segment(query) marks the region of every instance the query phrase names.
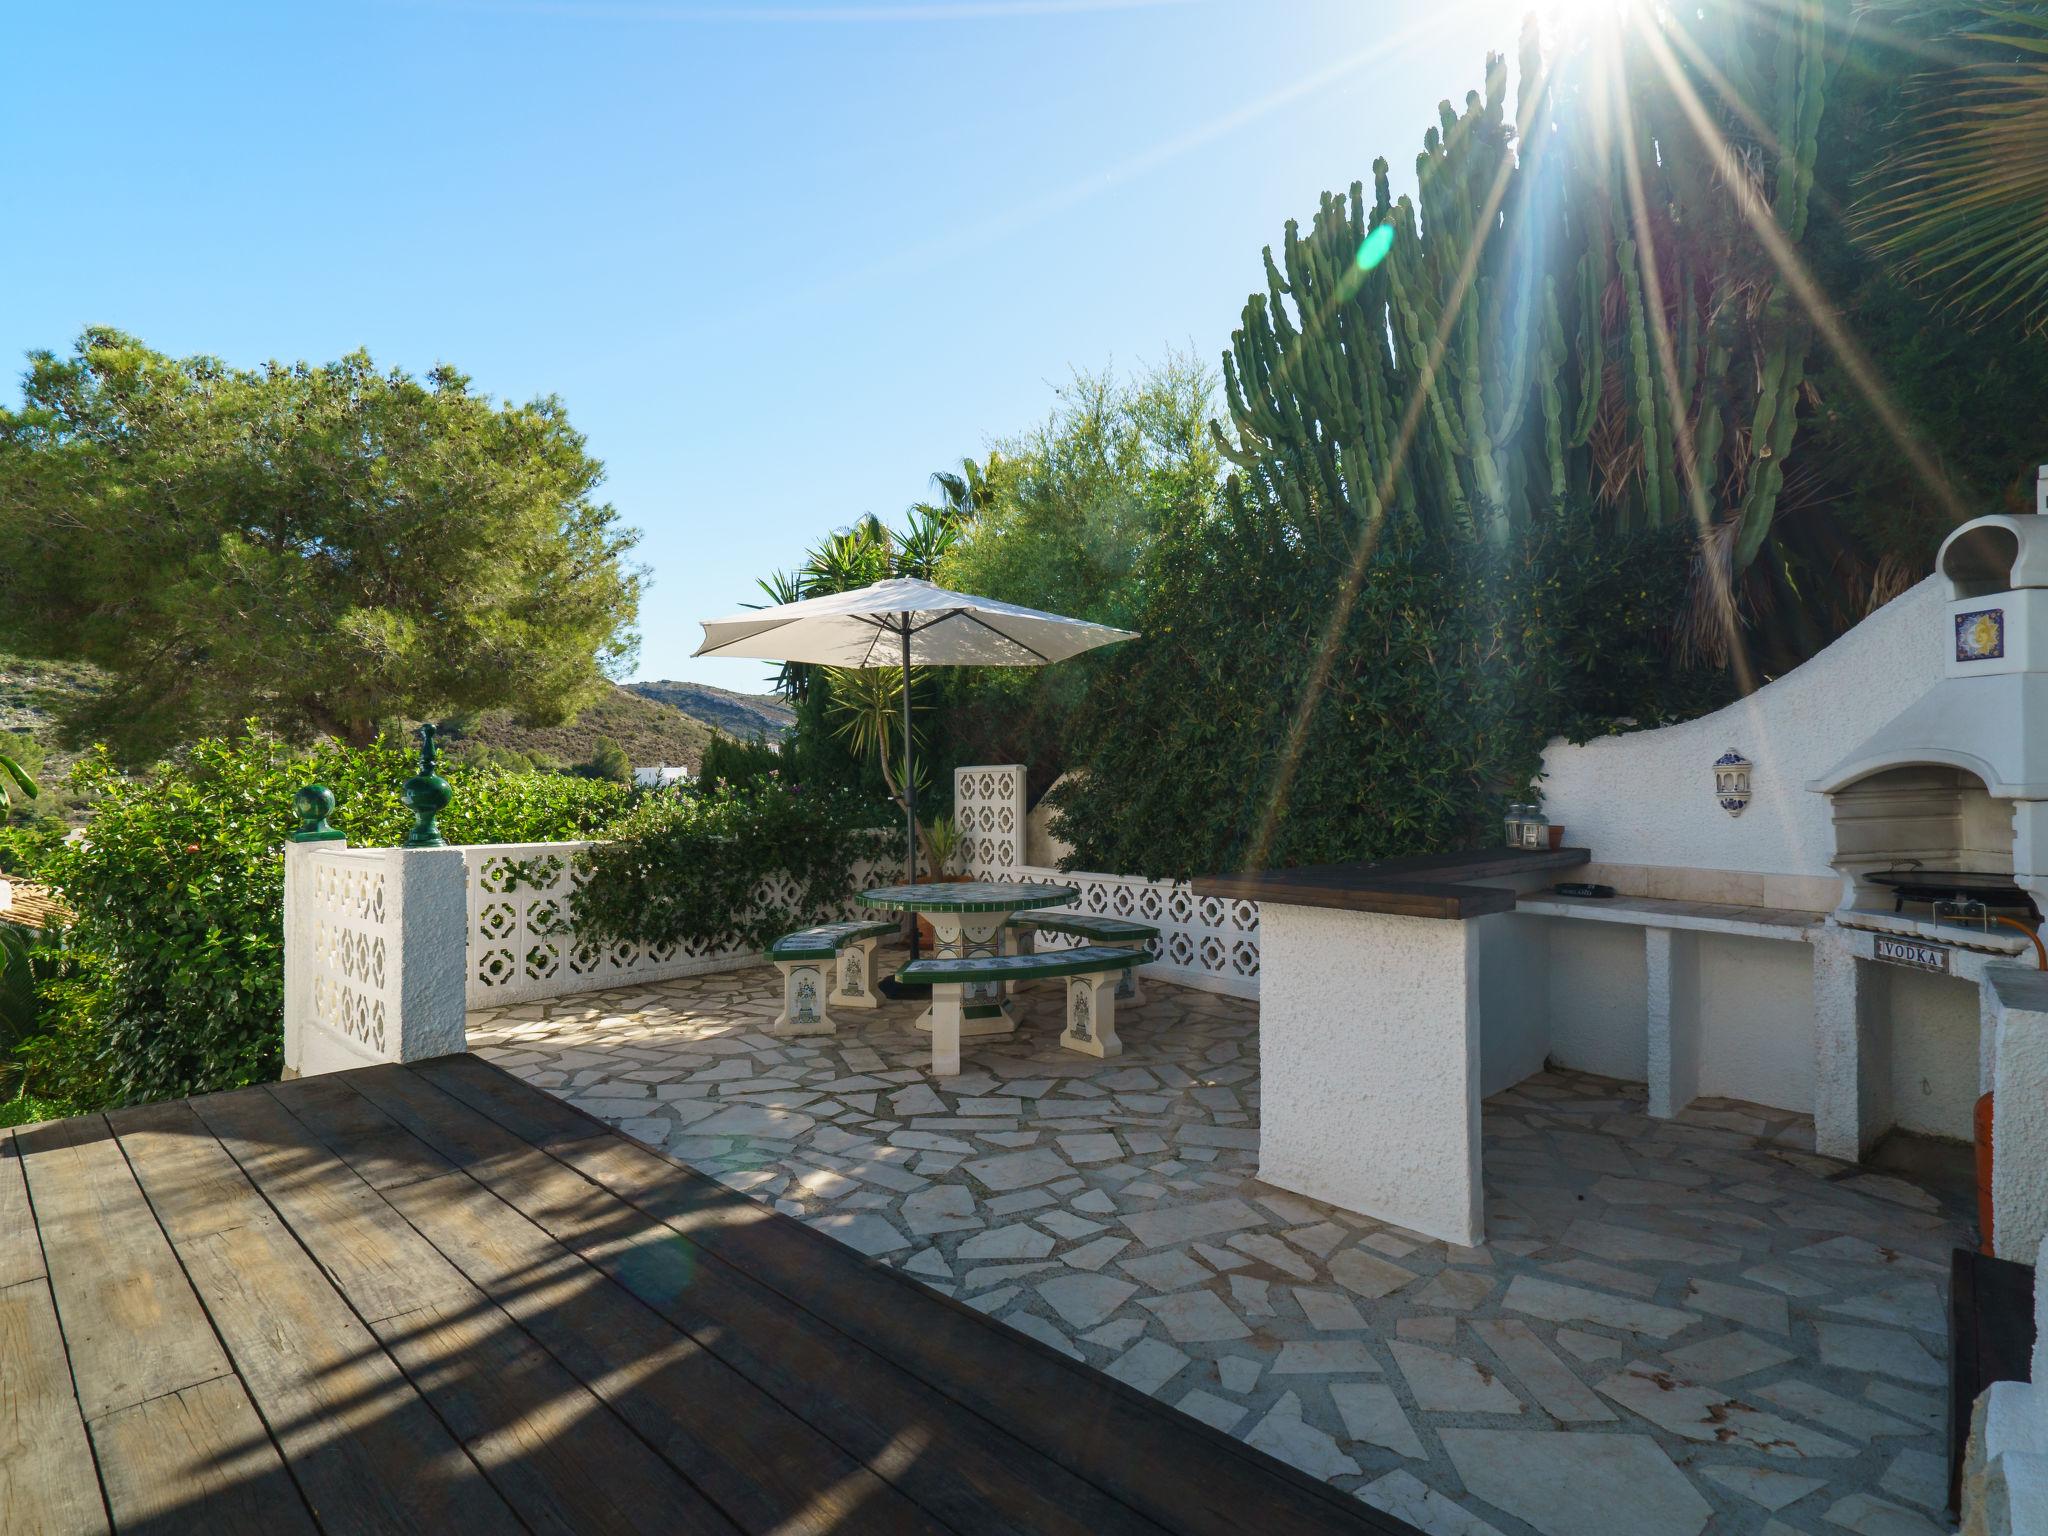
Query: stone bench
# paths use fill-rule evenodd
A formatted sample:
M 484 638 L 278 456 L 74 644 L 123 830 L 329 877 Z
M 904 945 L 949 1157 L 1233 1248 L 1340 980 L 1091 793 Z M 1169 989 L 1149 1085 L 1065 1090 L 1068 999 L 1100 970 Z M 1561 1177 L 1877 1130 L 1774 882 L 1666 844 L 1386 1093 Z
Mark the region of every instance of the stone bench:
M 1144 950 L 1100 944 L 1032 954 L 916 960 L 898 968 L 898 980 L 927 982 L 934 987 L 933 1028 L 934 1074 L 957 1075 L 959 1068 L 960 991 L 966 984 L 981 982 L 1007 983 L 1038 978 L 1062 977 L 1067 979 L 1067 1023 L 1059 1042 L 1062 1047 L 1103 1058 L 1120 1055 L 1122 1047 L 1114 1026 L 1117 982 L 1144 958 Z M 941 989 L 951 996 L 941 999 Z
M 873 953 L 880 939 L 897 932 L 894 920 L 831 922 L 782 936 L 771 948 L 770 957 L 783 974 L 785 1004 L 768 1032 L 783 1035 L 832 1033 L 837 1029 L 827 1005 L 872 1009 L 878 1006 L 873 984 Z M 826 976 L 828 966 L 835 974 L 828 991 Z
M 1159 937 L 1159 930 L 1152 925 L 1115 917 L 1055 911 L 1019 913 L 1009 919 L 1009 928 L 1015 930 L 1020 953 L 1030 953 L 1034 930 L 1082 939 L 1089 944 L 1128 947 L 1139 956 L 1138 965 L 1150 958 L 1148 946 Z M 1116 993 L 1117 1001 L 1136 1004 L 1145 1000 L 1135 965 L 1120 975 Z

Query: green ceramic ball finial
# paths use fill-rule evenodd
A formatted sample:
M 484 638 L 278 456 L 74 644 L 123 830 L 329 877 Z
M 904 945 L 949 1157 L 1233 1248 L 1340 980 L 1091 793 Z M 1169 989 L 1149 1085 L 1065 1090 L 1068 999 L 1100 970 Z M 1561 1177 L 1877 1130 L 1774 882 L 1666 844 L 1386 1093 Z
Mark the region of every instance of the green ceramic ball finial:
M 436 817 L 452 800 L 452 786 L 436 772 L 437 750 L 435 740 L 436 727 L 429 722 L 420 727 L 421 745 L 418 773 L 403 784 L 400 792 L 402 801 L 414 812 L 415 822 L 402 841 L 401 846 L 407 848 L 426 848 L 447 846 L 436 825 Z
M 336 803 L 333 793 L 326 786 L 315 783 L 305 786 L 297 792 L 292 803 L 294 812 L 300 819 L 300 826 L 289 836 L 292 842 L 311 842 L 344 839 L 346 834 L 329 826 L 327 819 L 334 811 Z

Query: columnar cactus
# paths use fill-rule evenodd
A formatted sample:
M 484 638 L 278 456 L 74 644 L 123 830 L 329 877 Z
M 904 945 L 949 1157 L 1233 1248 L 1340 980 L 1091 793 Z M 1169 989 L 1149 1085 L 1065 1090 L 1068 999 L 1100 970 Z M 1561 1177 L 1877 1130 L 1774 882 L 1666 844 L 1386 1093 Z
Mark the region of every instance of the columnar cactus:
M 1623 49 L 1629 88 L 1595 92 L 1576 77 L 1592 55 L 1544 61 L 1532 29 L 1523 35 L 1516 124 L 1505 118 L 1506 63 L 1489 57 L 1485 92 L 1442 107 L 1418 157 L 1415 197 L 1391 197 L 1385 160 L 1375 160 L 1372 193 L 1326 194 L 1307 233 L 1291 222 L 1223 362 L 1231 432 L 1216 431 L 1222 450 L 1254 491 L 1272 498 L 1312 534 L 1356 539 L 1395 515 L 1497 543 L 1570 496 L 1604 501 L 1617 527 L 1656 526 L 1690 516 L 1695 505 L 1740 524 L 1736 558 L 1746 564 L 1766 542 L 1792 441 L 1812 331 L 1781 284 L 1741 206 L 1752 167 L 1702 135 L 1660 70 L 1679 67 L 1710 119 L 1768 124 L 1776 142 L 1763 148 L 1758 197 L 1789 243 L 1804 233 L 1824 93 L 1824 25 L 1818 0 L 1791 0 L 1789 16 L 1713 9 L 1681 49 L 1639 40 Z M 1393 238 L 1379 259 L 1366 238 L 1385 226 Z

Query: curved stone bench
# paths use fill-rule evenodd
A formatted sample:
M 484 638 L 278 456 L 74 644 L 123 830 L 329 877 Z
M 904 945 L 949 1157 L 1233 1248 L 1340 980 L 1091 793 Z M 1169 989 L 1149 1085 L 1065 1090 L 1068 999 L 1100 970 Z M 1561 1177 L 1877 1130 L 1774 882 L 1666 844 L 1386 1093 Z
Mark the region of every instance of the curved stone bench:
M 1078 938 L 1091 944 L 1129 947 L 1139 955 L 1139 964 L 1150 958 L 1148 946 L 1159 938 L 1159 930 L 1153 925 L 1116 917 L 1057 911 L 1015 914 L 1007 926 L 1018 931 L 1020 952 L 1029 953 L 1033 929 Z M 1144 1000 L 1140 979 L 1135 966 L 1121 975 L 1116 995 L 1119 1001 L 1136 1004 Z
M 783 1035 L 833 1033 L 837 1027 L 827 1008 L 831 1005 L 873 1009 L 879 1005 L 873 989 L 873 952 L 880 939 L 894 933 L 897 925 L 892 919 L 821 924 L 783 936 L 771 947 L 770 957 L 783 974 L 784 1005 L 768 1032 Z M 826 976 L 829 967 L 835 973 L 828 992 Z
M 1037 978 L 1067 977 L 1067 1024 L 1059 1042 L 1062 1047 L 1099 1057 L 1120 1055 L 1122 1048 L 1115 1026 L 1117 983 L 1145 958 L 1143 949 L 1098 945 L 1029 954 L 959 958 L 922 959 L 904 964 L 897 972 L 899 981 L 920 981 L 955 991 L 969 983 L 990 982 L 1006 983 Z M 959 1006 L 938 1007 L 936 995 L 933 1016 L 934 1074 L 956 1076 L 959 1070 Z

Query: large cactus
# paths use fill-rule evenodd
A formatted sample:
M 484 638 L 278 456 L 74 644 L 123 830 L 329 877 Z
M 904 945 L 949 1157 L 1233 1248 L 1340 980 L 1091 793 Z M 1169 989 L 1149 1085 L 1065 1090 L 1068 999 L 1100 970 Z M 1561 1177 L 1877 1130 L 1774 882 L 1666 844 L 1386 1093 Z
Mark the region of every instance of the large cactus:
M 1533 29 L 1523 35 L 1516 125 L 1505 116 L 1506 63 L 1490 56 L 1485 87 L 1426 133 L 1413 197 L 1391 197 L 1385 160 L 1375 161 L 1372 193 L 1326 194 L 1307 233 L 1291 222 L 1223 362 L 1231 431 L 1217 440 L 1246 478 L 1310 530 L 1352 538 L 1395 515 L 1498 543 L 1569 496 L 1593 496 L 1621 528 L 1671 523 L 1699 509 L 1738 525 L 1735 558 L 1746 565 L 1766 543 L 1794 434 L 1811 333 L 1743 218 L 1722 148 L 1702 138 L 1660 72 L 1684 57 L 1685 83 L 1718 122 L 1767 125 L 1759 172 L 1770 215 L 1791 243 L 1803 234 L 1824 95 L 1824 22 L 1819 0 L 1789 0 L 1784 8 L 1710 6 L 1677 49 L 1641 39 L 1621 47 L 1627 88 L 1594 92 L 1580 76 L 1595 55 L 1543 60 Z M 1367 236 L 1384 225 L 1392 232 L 1383 260 L 1361 265 Z

